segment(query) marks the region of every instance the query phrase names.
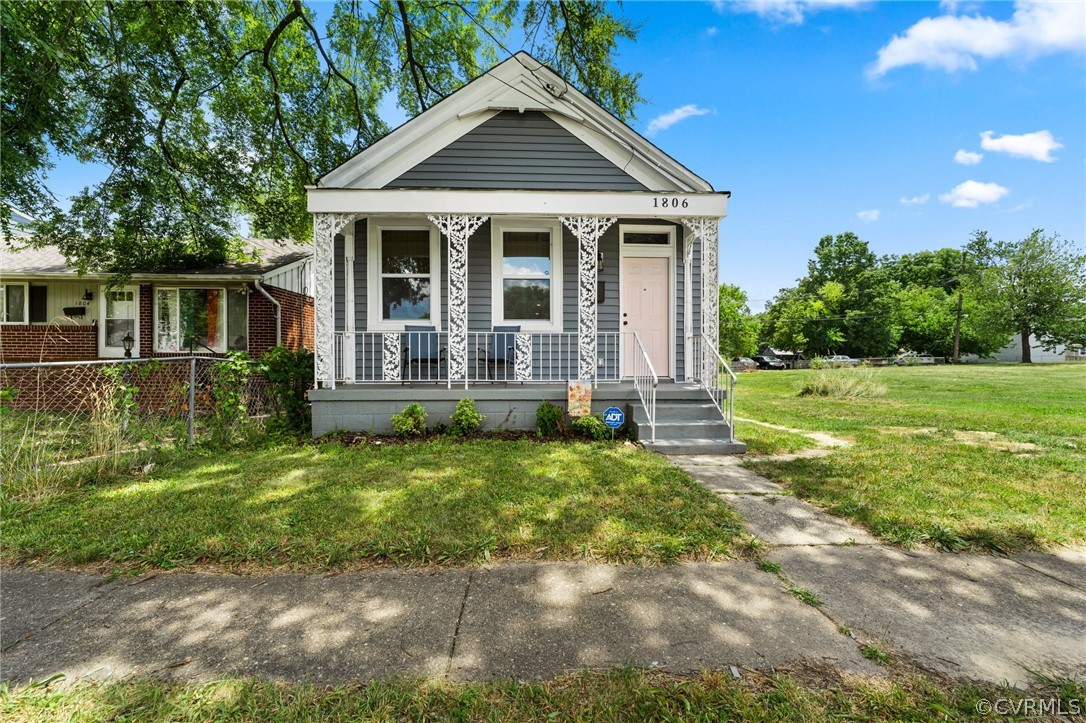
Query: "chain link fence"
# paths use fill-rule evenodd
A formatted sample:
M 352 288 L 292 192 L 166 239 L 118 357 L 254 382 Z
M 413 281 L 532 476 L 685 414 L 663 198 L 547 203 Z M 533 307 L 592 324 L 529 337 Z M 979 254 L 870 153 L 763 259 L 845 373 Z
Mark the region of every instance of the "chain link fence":
M 204 439 L 230 440 L 237 433 L 275 411 L 270 385 L 257 362 L 230 358 L 180 357 L 106 361 L 0 364 L 0 469 L 5 485 L 23 482 L 53 470 L 88 461 L 114 468 L 139 453 L 169 445 L 192 445 Z

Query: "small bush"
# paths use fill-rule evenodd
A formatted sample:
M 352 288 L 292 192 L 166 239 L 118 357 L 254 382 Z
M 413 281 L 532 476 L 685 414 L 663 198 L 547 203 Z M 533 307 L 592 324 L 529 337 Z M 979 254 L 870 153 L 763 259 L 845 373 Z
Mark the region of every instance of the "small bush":
M 427 431 L 426 420 L 427 414 L 423 406 L 417 403 L 413 403 L 405 408 L 401 413 L 392 415 L 390 419 L 395 435 L 403 437 L 422 436 Z
M 820 373 L 807 379 L 799 391 L 799 396 L 818 396 L 838 399 L 867 398 L 882 397 L 886 392 L 886 387 L 876 380 L 874 372 L 870 370 L 845 370 L 835 373 Z
M 544 399 L 537 409 L 537 432 L 541 437 L 552 436 L 557 434 L 564 429 L 564 412 L 562 408 L 549 402 Z
M 452 422 L 451 431 L 457 434 L 466 435 L 474 433 L 480 429 L 485 418 L 482 414 L 477 411 L 474 401 L 468 398 L 459 401 L 456 406 L 452 416 Z
M 594 440 L 601 441 L 612 439 L 612 432 L 599 415 L 587 415 L 573 419 L 570 427 L 578 434 Z
M 314 355 L 304 348 L 296 352 L 280 345 L 267 352 L 262 359 L 262 369 L 271 386 L 271 395 L 282 425 L 289 432 L 302 434 L 311 432 L 311 409 L 306 395 L 308 390 L 312 387 L 314 378 Z

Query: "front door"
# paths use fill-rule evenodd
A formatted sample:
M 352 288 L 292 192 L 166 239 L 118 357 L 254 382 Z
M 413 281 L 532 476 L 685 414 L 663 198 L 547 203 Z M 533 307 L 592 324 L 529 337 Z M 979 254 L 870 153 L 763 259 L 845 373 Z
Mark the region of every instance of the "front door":
M 112 289 L 100 288 L 99 357 L 124 357 L 123 340 L 128 333 L 134 341 L 132 352 L 133 357 L 139 357 L 139 286 L 125 286 Z
M 642 257 L 625 255 L 622 262 L 621 317 L 621 331 L 637 333 L 658 377 L 670 377 L 670 300 L 669 296 L 670 258 L 661 256 Z M 624 344 L 624 376 L 632 376 L 634 371 L 634 360 L 639 353 L 634 343 Z

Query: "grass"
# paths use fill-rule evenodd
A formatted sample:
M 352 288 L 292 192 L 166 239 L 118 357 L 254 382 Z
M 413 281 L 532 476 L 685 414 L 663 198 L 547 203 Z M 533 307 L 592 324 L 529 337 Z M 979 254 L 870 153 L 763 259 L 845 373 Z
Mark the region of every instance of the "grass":
M 802 435 L 754 423 L 736 421 L 736 437 L 747 445 L 747 453 L 755 455 L 774 455 L 799 452 L 817 446 L 814 441 Z
M 813 607 L 819 607 L 822 603 L 821 599 L 813 592 L 801 586 L 797 586 L 793 584 L 788 587 L 787 591 L 797 599 L 806 604 Z
M 856 444 L 826 457 L 787 461 L 753 460 L 746 463 L 758 472 L 786 485 L 794 494 L 859 523 L 887 541 L 904 545 L 927 543 L 945 549 L 994 549 L 1006 551 L 1081 545 L 1086 541 L 1086 496 L 1082 492 L 1083 471 L 1086 467 L 1086 366 L 1066 363 L 1047 365 L 978 365 L 872 369 L 873 377 L 887 389 L 883 398 L 845 399 L 797 395 L 814 371 L 784 371 L 745 375 L 736 397 L 737 415 L 812 431 L 824 431 L 855 440 Z
M 543 682 L 502 682 L 459 684 L 442 681 L 376 681 L 361 685 L 328 687 L 229 679 L 196 685 L 143 680 L 15 688 L 0 687 L 0 716 L 7 720 L 156 720 L 275 721 L 346 720 L 657 721 L 834 721 L 838 720 L 951 721 L 991 720 L 991 713 L 983 714 L 985 701 L 1043 699 L 1069 710 L 1082 705 L 1082 686 L 1039 686 L 1028 691 L 966 683 L 946 684 L 924 676 L 891 673 L 884 679 L 845 677 L 831 671 L 762 675 L 745 671 L 737 682 L 728 672 L 706 672 L 694 678 L 678 678 L 631 668 L 601 672 L 582 672 Z
M 58 567 L 97 566 L 125 571 L 201 566 L 230 568 L 281 567 L 303 571 L 391 562 L 397 564 L 470 563 L 499 557 L 529 559 L 584 559 L 655 564 L 687 559 L 713 559 L 730 555 L 742 530 L 739 518 L 725 504 L 663 458 L 623 444 L 479 440 L 458 442 L 439 440 L 411 444 L 346 446 L 338 444 L 275 446 L 224 452 L 164 452 L 150 474 L 131 473 L 100 481 L 69 477 L 48 495 L 3 498 L 2 559 L 9 563 L 32 563 Z

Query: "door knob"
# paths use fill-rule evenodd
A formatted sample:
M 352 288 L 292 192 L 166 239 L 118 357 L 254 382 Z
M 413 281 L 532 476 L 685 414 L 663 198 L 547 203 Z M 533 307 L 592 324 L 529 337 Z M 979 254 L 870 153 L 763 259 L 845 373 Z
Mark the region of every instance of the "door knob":
M 622 321 L 623 325 L 627 325 L 628 323 L 628 321 Z
M 625 318 L 629 315 L 627 313 L 623 313 L 623 318 Z

